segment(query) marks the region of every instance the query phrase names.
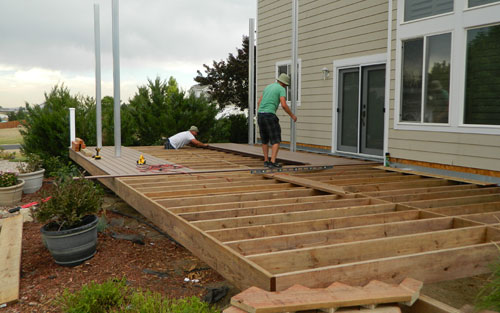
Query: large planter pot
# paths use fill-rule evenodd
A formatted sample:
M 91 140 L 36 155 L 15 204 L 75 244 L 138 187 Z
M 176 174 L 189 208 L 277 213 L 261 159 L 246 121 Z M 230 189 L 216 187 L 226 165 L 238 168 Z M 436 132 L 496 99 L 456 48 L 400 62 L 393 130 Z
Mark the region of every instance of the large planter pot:
M 41 170 L 35 172 L 18 174 L 18 178 L 22 179 L 26 182 L 25 183 L 23 190 L 24 194 L 29 194 L 34 193 L 40 189 L 42 185 L 45 169 L 41 169 Z
M 23 188 L 25 184 L 25 181 L 21 179 L 18 180 L 21 182 L 16 185 L 8 187 L 0 187 L 0 206 L 3 206 L 7 207 L 17 205 L 21 200 L 22 196 Z
M 42 238 L 46 246 L 55 260 L 56 263 L 65 266 L 76 266 L 93 257 L 96 253 L 97 239 L 97 228 L 98 218 L 94 215 L 90 215 L 83 219 L 84 225 L 70 229 L 58 231 L 53 231 L 49 230 L 51 225 L 47 224 L 41 228 Z

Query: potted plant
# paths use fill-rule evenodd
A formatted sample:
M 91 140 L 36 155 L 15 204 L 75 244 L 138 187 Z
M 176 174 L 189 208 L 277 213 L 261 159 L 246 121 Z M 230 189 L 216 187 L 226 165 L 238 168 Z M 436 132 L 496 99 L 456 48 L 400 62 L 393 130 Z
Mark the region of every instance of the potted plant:
M 17 166 L 17 170 L 19 171 L 19 178 L 24 179 L 25 183 L 23 190 L 24 193 L 27 194 L 33 193 L 39 190 L 42 186 L 45 169 L 42 168 L 42 164 L 43 162 L 40 156 L 36 154 L 27 154 L 25 162 L 19 162 Z
M 56 263 L 65 266 L 75 266 L 80 264 L 86 260 L 92 258 L 96 252 L 97 240 L 97 228 L 98 218 L 95 214 L 101 209 L 102 199 L 102 189 L 91 181 L 80 176 L 78 179 L 62 179 L 55 182 L 52 189 L 43 192 L 43 199 L 39 203 L 39 207 L 34 211 L 34 215 L 37 220 L 45 224 L 41 229 L 43 239 L 46 246 L 54 258 Z
M 0 172 L 0 206 L 12 206 L 16 204 L 21 201 L 22 195 L 22 191 L 25 184 L 24 180 L 18 178 L 17 173 L 7 172 Z

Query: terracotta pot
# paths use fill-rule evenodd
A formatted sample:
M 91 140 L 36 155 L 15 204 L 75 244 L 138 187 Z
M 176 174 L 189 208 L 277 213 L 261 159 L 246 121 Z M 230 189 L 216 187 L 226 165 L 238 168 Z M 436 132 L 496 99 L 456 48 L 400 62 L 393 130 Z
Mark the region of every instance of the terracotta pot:
M 24 179 L 25 183 L 23 190 L 24 194 L 30 194 L 35 192 L 39 190 L 43 184 L 43 180 L 45 169 L 42 169 L 37 171 L 28 173 L 19 173 L 18 176 L 19 179 Z
M 21 200 L 22 196 L 23 189 L 25 184 L 25 180 L 20 179 L 17 180 L 21 182 L 16 185 L 8 187 L 0 187 L 0 206 L 8 207 L 17 205 Z

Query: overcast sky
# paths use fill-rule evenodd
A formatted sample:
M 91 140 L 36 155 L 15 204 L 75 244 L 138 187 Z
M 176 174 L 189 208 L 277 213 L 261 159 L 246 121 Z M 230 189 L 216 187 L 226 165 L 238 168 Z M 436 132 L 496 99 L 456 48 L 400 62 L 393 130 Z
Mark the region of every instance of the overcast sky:
M 94 17 L 93 6 L 95 2 L 100 5 L 102 80 L 102 96 L 113 94 L 111 23 L 111 0 L 0 0 L 0 107 L 22 107 L 26 101 L 33 105 L 44 101 L 44 91 L 49 91 L 54 85 L 63 83 L 74 93 L 95 97 Z M 146 84 L 148 78 L 154 79 L 157 75 L 166 80 L 171 76 L 175 77 L 184 90 L 195 84 L 196 69 L 203 72 L 203 64 L 211 64 L 213 60 L 227 59 L 228 53 L 234 53 L 241 44 L 243 35 L 247 35 L 249 19 L 256 16 L 256 0 L 120 0 L 120 54 L 121 76 L 121 99 L 126 102 L 135 93 L 137 86 Z

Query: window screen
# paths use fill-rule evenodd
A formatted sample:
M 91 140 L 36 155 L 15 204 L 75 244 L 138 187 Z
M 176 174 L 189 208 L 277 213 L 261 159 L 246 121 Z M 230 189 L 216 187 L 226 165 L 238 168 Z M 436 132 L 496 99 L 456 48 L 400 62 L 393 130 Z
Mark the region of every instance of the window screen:
M 409 21 L 422 18 L 436 15 L 451 12 L 453 11 L 453 0 L 405 0 L 404 17 L 404 21 Z

